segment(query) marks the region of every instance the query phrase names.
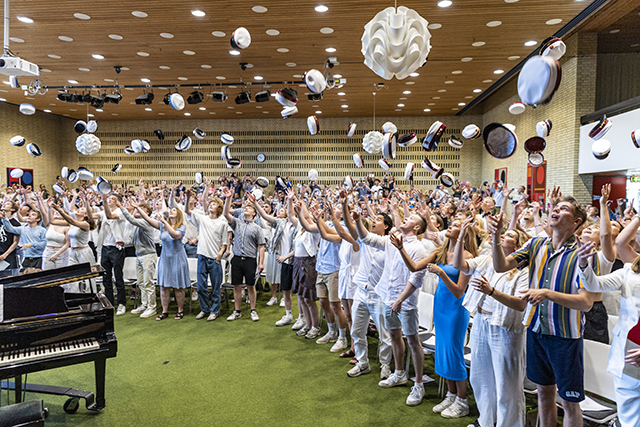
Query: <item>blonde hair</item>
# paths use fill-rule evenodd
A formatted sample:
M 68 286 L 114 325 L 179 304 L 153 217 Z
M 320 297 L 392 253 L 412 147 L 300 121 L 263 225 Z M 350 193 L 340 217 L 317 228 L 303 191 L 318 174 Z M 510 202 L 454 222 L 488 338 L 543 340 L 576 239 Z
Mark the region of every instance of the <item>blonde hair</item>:
M 369 219 L 371 218 L 362 218 L 363 224 L 367 231 L 371 231 L 371 229 L 372 221 Z
M 506 231 L 513 231 L 516 233 L 517 237 L 516 236 L 515 250 L 522 248 L 527 241 L 530 240 L 530 236 L 525 232 L 516 228 L 513 228 Z M 512 280 L 514 276 L 518 273 L 519 269 L 515 268 L 510 270 L 506 280 Z
M 640 255 L 633 260 L 631 268 L 636 274 L 640 274 Z
M 464 238 L 464 249 L 470 253 L 475 258 L 478 254 L 478 250 L 476 238 L 476 234 L 473 228 L 469 227 L 466 232 Z M 450 241 L 449 238 L 445 238 L 444 243 L 434 251 L 436 255 L 434 263 L 443 265 L 448 264 L 448 250 Z
M 183 215 L 181 210 L 176 208 L 176 217 L 175 224 L 171 224 L 175 231 L 183 225 Z

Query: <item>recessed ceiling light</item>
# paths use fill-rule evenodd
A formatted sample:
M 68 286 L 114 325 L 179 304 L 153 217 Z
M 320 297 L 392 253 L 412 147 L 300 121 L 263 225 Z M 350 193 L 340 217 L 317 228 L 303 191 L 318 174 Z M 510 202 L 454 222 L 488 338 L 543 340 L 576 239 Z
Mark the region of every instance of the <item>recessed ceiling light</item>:
M 188 79 L 187 77 L 178 77 L 178 80 L 185 81 L 189 80 Z
M 212 67 L 212 66 L 207 64 L 203 64 L 202 63 L 201 68 L 206 69 L 211 69 Z
M 11 82 L 9 81 L 3 81 L 3 83 L 7 85 L 11 85 Z
M 340 106 L 342 107 L 340 108 L 348 108 L 348 105 L 344 104 Z
M 77 109 L 70 109 L 70 111 L 77 111 Z
M 319 5 L 315 7 L 315 11 L 318 12 L 323 13 L 328 11 L 328 7 L 325 5 Z
M 427 108 L 423 109 L 424 112 L 430 112 L 431 110 Z
M 118 116 L 118 114 L 116 113 L 111 113 L 112 116 Z
M 268 10 L 266 7 L 262 6 L 254 6 L 253 8 L 252 6 L 252 11 L 256 12 L 257 13 L 264 13 L 268 11 Z
M 461 62 L 469 62 L 473 60 L 473 58 L 469 57 L 465 57 L 461 59 Z
M 44 72 L 52 72 L 50 69 L 42 68 L 41 71 Z
M 436 29 L 440 29 L 442 26 L 442 24 L 437 23 L 433 23 L 428 25 L 428 29 L 434 30 Z
M 411 91 L 407 90 L 403 91 L 403 94 L 411 94 Z
M 62 41 L 68 42 L 72 42 L 73 40 L 73 38 L 66 36 L 59 36 L 58 39 Z
M 455 82 L 451 80 L 447 80 L 449 81 L 446 81 L 443 83 L 448 84 L 452 84 Z
M 500 21 L 495 20 L 497 21 L 491 21 L 486 24 L 489 27 L 496 27 L 501 25 L 503 23 Z
M 431 106 L 435 106 L 437 104 L 433 103 L 428 103 L 427 105 Z
M 255 81 L 256 80 L 260 80 L 259 81 L 263 80 L 263 76 L 254 76 Z
M 185 112 L 184 114 L 185 116 L 189 116 L 192 114 L 188 112 Z
M 174 35 L 170 33 L 164 32 L 162 33 L 160 33 L 160 35 L 161 37 L 169 39 L 174 38 Z
M 338 92 L 337 95 L 340 96 L 344 96 L 347 94 L 344 92 Z
M 114 40 L 121 40 L 124 38 L 120 35 L 114 34 L 110 34 L 108 37 Z
M 269 111 L 263 111 L 263 114 L 269 114 Z
M 443 93 L 448 91 L 445 89 L 441 89 L 437 91 L 440 93 Z
M 61 56 L 53 54 L 49 54 L 47 55 L 49 58 L 56 59 L 61 59 Z
M 25 23 L 32 23 L 34 22 L 33 19 L 29 18 L 25 16 L 17 16 L 17 19 L 22 22 Z
M 246 68 L 253 68 L 254 66 L 253 64 L 249 63 L 247 63 L 246 66 Z
M 50 111 L 52 110 L 46 109 L 44 110 L 43 111 L 43 112 L 50 113 L 52 112 Z M 0 98 L 0 100 L 4 101 L 4 99 Z
M 90 72 L 90 69 L 86 68 L 78 68 L 79 71 L 88 72 Z
M 95 59 L 101 60 L 104 59 L 104 56 L 100 54 L 92 54 L 92 57 Z
M 236 56 L 240 55 L 240 52 L 236 50 L 231 50 L 230 49 L 229 54 Z
M 403 107 L 406 105 L 401 103 L 396 105 L 398 106 L 396 107 Z
M 551 19 L 547 21 L 546 22 L 547 25 L 554 25 L 558 24 L 562 22 L 562 19 L 557 18 L 555 19 Z
M 148 17 L 148 14 L 144 12 L 140 11 L 133 11 L 132 14 L 133 15 L 140 18 L 144 18 Z
M 191 11 L 191 14 L 196 17 L 203 17 L 207 14 L 205 12 L 201 10 L 196 9 Z
M 97 109 L 94 111 L 99 112 L 103 112 L 103 110 L 101 109 Z
M 149 55 L 149 53 L 145 52 L 137 52 L 137 55 L 145 57 L 148 57 Z
M 524 43 L 524 45 L 528 47 L 533 46 L 535 46 L 537 43 L 537 41 L 533 40 L 529 40 Z
M 182 52 L 186 55 L 195 55 L 195 52 L 194 51 L 186 50 Z
M 465 96 L 465 99 L 471 99 L 475 97 L 472 96 Z
M 280 34 L 280 32 L 276 29 L 268 29 L 267 31 L 266 29 L 266 34 L 272 36 L 276 36 Z
M 10 37 L 9 39 L 14 42 L 19 43 L 24 43 L 25 41 L 26 40 L 16 37 Z
M 240 115 L 244 113 L 240 111 L 236 111 L 235 113 L 237 114 L 241 114 Z
M 213 36 L 218 37 L 225 37 L 226 35 L 226 33 L 221 31 L 213 31 L 212 34 Z
M 452 108 L 453 111 L 457 111 L 460 109 L 458 108 Z
M 330 47 L 328 48 L 326 48 L 325 51 L 329 53 L 333 53 L 336 52 L 336 48 Z
M 168 66 L 166 66 L 162 65 L 164 66 L 159 66 L 160 69 L 167 70 L 168 70 L 172 69 Z
M 612 34 L 618 33 L 621 31 L 618 29 L 614 29 L 609 32 Z
M 94 114 L 88 113 L 90 114 L 87 114 L 88 117 L 94 117 Z
M 476 88 L 478 89 L 474 89 L 473 91 L 474 93 L 478 93 L 482 92 L 482 89 Z
M 454 70 L 456 71 L 452 71 L 451 74 L 457 75 L 458 74 L 462 74 L 462 71 L 460 70 Z
M 141 81 L 145 83 L 150 83 L 151 81 L 150 79 L 146 78 L 141 78 Z
M 227 109 L 229 109 L 233 110 L 235 108 L 232 106 L 228 106 Z
M 419 73 L 415 72 L 412 73 L 411 72 L 409 76 L 412 77 L 418 77 L 419 75 Z
M 288 67 L 296 67 L 297 65 L 298 64 L 291 62 L 289 62 L 285 64 Z
M 224 80 L 227 78 L 224 76 L 216 76 L 216 79 L 220 80 Z
M 514 3 L 520 1 L 518 0 L 505 0 L 506 3 Z
M 490 83 L 494 81 L 490 79 L 486 79 L 488 80 L 484 80 L 481 82 L 486 83 Z
M 515 60 L 520 59 L 520 56 L 511 56 L 506 59 L 510 60 Z
M 89 15 L 81 13 L 74 13 L 74 15 L 73 16 L 78 19 L 84 20 L 88 20 L 91 19 Z
M 500 69 L 498 69 L 494 71 L 494 74 L 503 74 L 504 72 L 504 70 Z
M 464 106 L 467 104 L 463 102 L 460 103 L 458 103 L 458 106 Z
M 442 98 L 440 97 L 432 97 L 432 99 L 438 100 Z
M 395 109 L 395 111 L 399 111 L 398 112 L 403 110 L 400 108 L 397 109 Z
M 324 27 L 320 29 L 320 32 L 323 34 L 330 34 L 334 32 L 334 30 L 332 28 L 328 27 Z
M 147 108 L 149 107 L 145 108 L 145 111 L 152 111 L 152 108 Z
M 346 113 L 350 111 L 347 109 L 344 109 L 341 111 Z
M 282 53 L 288 53 L 289 51 L 289 49 L 285 48 L 279 48 L 278 47 L 277 52 Z
M 68 80 L 68 83 L 73 84 L 78 84 L 78 81 L 74 80 Z
M 472 43 L 472 46 L 475 47 L 480 47 L 485 45 L 486 43 L 483 41 L 480 41 Z
M 106 82 L 114 82 L 114 80 L 112 79 L 107 79 L 109 78 L 103 80 Z
M 410 82 L 405 82 L 405 84 L 410 85 L 412 85 L 416 83 L 412 81 L 408 81 Z
M 444 8 L 448 7 L 452 5 L 452 1 L 450 0 L 442 0 L 437 3 L 439 7 Z

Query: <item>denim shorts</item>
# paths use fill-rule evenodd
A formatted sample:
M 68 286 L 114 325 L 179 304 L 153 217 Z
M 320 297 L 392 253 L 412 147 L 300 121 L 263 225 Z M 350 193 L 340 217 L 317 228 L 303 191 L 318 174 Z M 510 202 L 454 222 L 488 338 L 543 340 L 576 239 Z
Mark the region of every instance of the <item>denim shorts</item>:
M 402 329 L 404 335 L 409 336 L 418 334 L 419 328 L 419 317 L 417 308 L 408 310 L 402 307 L 400 314 L 393 313 L 390 306 L 383 304 L 384 310 L 385 327 L 389 330 L 398 329 Z
M 545 386 L 557 384 L 559 397 L 569 402 L 580 402 L 584 400 L 584 374 L 583 351 L 583 338 L 572 339 L 540 334 L 527 329 L 526 353 L 527 359 L 526 376 L 536 384 Z

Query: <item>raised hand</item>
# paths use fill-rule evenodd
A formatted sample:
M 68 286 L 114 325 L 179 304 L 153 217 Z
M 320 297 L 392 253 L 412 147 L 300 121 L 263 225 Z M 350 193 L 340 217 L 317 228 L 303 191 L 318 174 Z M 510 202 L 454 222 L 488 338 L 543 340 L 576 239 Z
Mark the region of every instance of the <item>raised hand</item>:
M 476 223 L 474 220 L 476 219 L 473 217 L 469 217 L 465 219 L 465 220 L 462 224 L 460 230 L 458 240 L 463 240 L 466 233 L 469 227 L 471 227 Z M 472 223 L 473 220 L 474 222 Z
M 227 187 L 223 187 L 221 188 L 223 195 L 226 197 L 224 198 L 228 198 L 232 197 L 232 195 L 231 190 Z
M 526 199 L 522 198 L 519 202 L 514 205 L 513 211 L 513 215 L 517 218 L 519 218 L 522 214 L 525 208 L 526 204 Z
M 609 199 L 611 189 L 611 185 L 612 184 L 608 183 L 602 186 L 601 192 L 601 196 L 600 201 L 601 207 L 607 206 L 607 203 Z
M 487 295 L 494 289 L 492 287 L 489 283 L 487 279 L 483 276 L 479 277 L 474 277 L 470 282 L 474 289 Z
M 492 235 L 495 235 L 499 233 L 499 232 L 503 227 L 503 214 L 502 211 L 499 215 L 495 216 L 491 215 L 487 216 L 486 221 L 487 219 L 487 227 L 489 231 Z
M 255 205 L 256 201 L 255 195 L 252 193 L 247 193 L 247 198 L 249 201 L 250 202 Z
M 400 249 L 404 248 L 403 247 L 403 238 L 401 234 L 396 232 L 389 234 L 391 243 L 397 248 Z
M 598 253 L 595 249 L 595 243 L 591 242 L 584 244 L 578 236 L 577 238 L 578 244 L 578 248 L 576 252 L 577 256 L 578 256 L 579 262 L 580 267 L 584 269 L 588 264 L 588 260 Z

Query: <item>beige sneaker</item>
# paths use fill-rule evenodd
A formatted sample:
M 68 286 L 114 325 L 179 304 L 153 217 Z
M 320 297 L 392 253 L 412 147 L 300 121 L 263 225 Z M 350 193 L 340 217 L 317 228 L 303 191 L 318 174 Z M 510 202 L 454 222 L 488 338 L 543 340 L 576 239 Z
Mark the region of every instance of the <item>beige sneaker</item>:
M 456 397 L 455 402 L 447 408 L 440 413 L 442 417 L 451 419 L 455 418 L 459 418 L 465 416 L 469 414 L 469 408 L 467 399 L 461 399 L 458 397 Z
M 453 394 L 447 394 L 447 395 L 443 401 L 439 404 L 435 406 L 434 405 L 433 412 L 436 413 L 441 413 L 455 402 L 456 398 L 457 397 Z

